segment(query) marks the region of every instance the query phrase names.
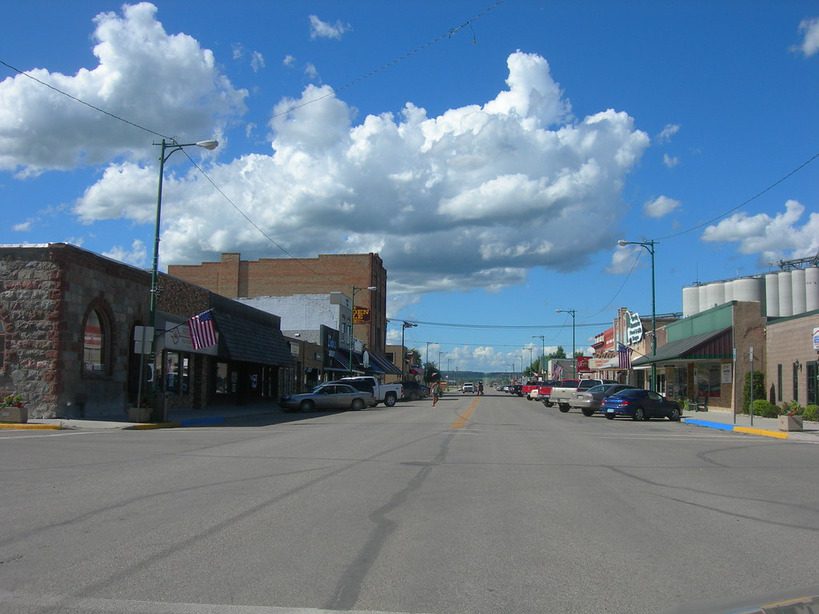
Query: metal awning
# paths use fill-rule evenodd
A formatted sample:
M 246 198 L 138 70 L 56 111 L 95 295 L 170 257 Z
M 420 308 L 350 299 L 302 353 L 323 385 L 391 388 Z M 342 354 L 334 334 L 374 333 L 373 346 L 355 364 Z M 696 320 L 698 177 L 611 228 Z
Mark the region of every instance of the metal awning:
M 271 322 L 254 319 L 246 318 L 241 315 L 214 309 L 213 314 L 219 334 L 219 356 L 234 361 L 244 362 L 283 367 L 293 365 L 293 359 L 289 345 L 280 330 L 276 329 Z
M 668 343 L 657 349 L 655 356 L 646 355 L 634 360 L 631 365 L 636 369 L 649 364 L 677 360 L 718 360 L 731 359 L 733 354 L 732 343 L 732 328 L 728 327 L 720 330 L 703 333 Z
M 401 375 L 401 370 L 385 357 L 375 352 L 368 350 L 370 361 L 370 370 L 374 371 L 381 374 Z

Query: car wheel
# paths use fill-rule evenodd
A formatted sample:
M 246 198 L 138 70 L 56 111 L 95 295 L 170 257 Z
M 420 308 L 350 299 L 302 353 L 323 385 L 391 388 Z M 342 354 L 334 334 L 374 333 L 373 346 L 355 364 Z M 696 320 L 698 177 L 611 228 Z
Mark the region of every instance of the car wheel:
M 389 407 L 393 407 L 396 403 L 396 395 L 392 393 L 388 393 L 385 398 L 384 402 L 385 406 Z
M 595 410 L 590 408 L 583 408 L 582 411 L 583 415 L 587 417 L 592 417 L 595 412 Z
M 613 420 L 615 417 L 615 415 L 611 413 L 606 413 L 608 414 L 605 414 L 606 419 L 611 420 Z
M 359 411 L 364 409 L 365 408 L 365 404 L 363 400 L 359 398 L 357 398 L 352 401 L 352 405 L 351 406 L 353 410 Z
M 563 413 L 565 413 L 569 412 L 570 408 L 571 407 L 567 404 L 559 404 L 559 411 Z
M 646 420 L 646 416 L 645 412 L 643 408 L 637 407 L 632 417 L 633 421 L 644 421 Z
M 309 400 L 305 400 L 300 403 L 299 407 L 299 411 L 313 411 L 314 407 L 314 403 Z
M 670 421 L 680 421 L 680 410 L 676 407 L 675 407 L 670 410 L 668 417 Z

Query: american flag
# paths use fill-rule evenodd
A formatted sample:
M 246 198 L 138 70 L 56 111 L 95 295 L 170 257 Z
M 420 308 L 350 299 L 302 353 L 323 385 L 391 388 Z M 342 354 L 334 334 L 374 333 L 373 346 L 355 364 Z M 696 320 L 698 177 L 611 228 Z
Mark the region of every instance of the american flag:
M 217 344 L 217 339 L 214 319 L 213 318 L 212 309 L 191 317 L 188 321 L 188 324 L 192 345 L 195 350 L 211 347 Z
M 554 367 L 553 372 L 553 379 L 558 380 L 562 379 L 563 372 L 563 368 L 560 364 L 556 364 Z
M 633 349 L 624 345 L 625 344 L 620 343 L 617 350 L 619 362 L 619 369 L 624 369 L 626 370 L 631 369 L 631 356 Z

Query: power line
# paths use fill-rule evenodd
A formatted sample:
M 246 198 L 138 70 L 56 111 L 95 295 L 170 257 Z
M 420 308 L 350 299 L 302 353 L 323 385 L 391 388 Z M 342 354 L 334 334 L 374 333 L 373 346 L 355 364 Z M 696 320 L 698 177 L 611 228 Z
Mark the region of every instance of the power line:
M 453 328 L 480 329 L 528 330 L 549 329 L 554 329 L 570 327 L 571 325 L 565 324 L 511 325 L 487 324 L 442 323 L 408 319 L 401 320 L 414 324 Z M 589 322 L 587 323 L 579 323 L 575 325 L 576 328 L 587 327 L 609 326 L 612 322 Z
M 0 59 L 0 63 L 11 70 L 36 82 L 76 102 L 121 122 L 153 135 L 166 139 L 173 140 L 173 138 L 136 123 L 85 101 L 66 92 L 48 83 L 41 80 L 26 72 L 15 67 Z
M 783 176 L 749 198 L 740 203 L 717 216 L 699 224 L 684 230 L 655 239 L 659 241 L 678 237 L 711 224 L 721 219 L 751 203 L 805 168 L 819 157 L 819 153 L 816 153 Z

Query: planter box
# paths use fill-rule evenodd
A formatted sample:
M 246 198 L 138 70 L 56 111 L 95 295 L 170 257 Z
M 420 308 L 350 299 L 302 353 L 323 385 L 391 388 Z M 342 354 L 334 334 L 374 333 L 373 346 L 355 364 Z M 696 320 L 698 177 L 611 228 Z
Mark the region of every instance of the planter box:
M 152 409 L 150 408 L 128 407 L 128 420 L 131 422 L 137 422 L 141 423 L 150 422 L 151 417 Z
M 26 423 L 28 416 L 26 407 L 0 407 L 0 422 L 7 423 Z
M 802 416 L 793 416 L 781 415 L 778 417 L 779 431 L 803 431 L 803 420 Z

